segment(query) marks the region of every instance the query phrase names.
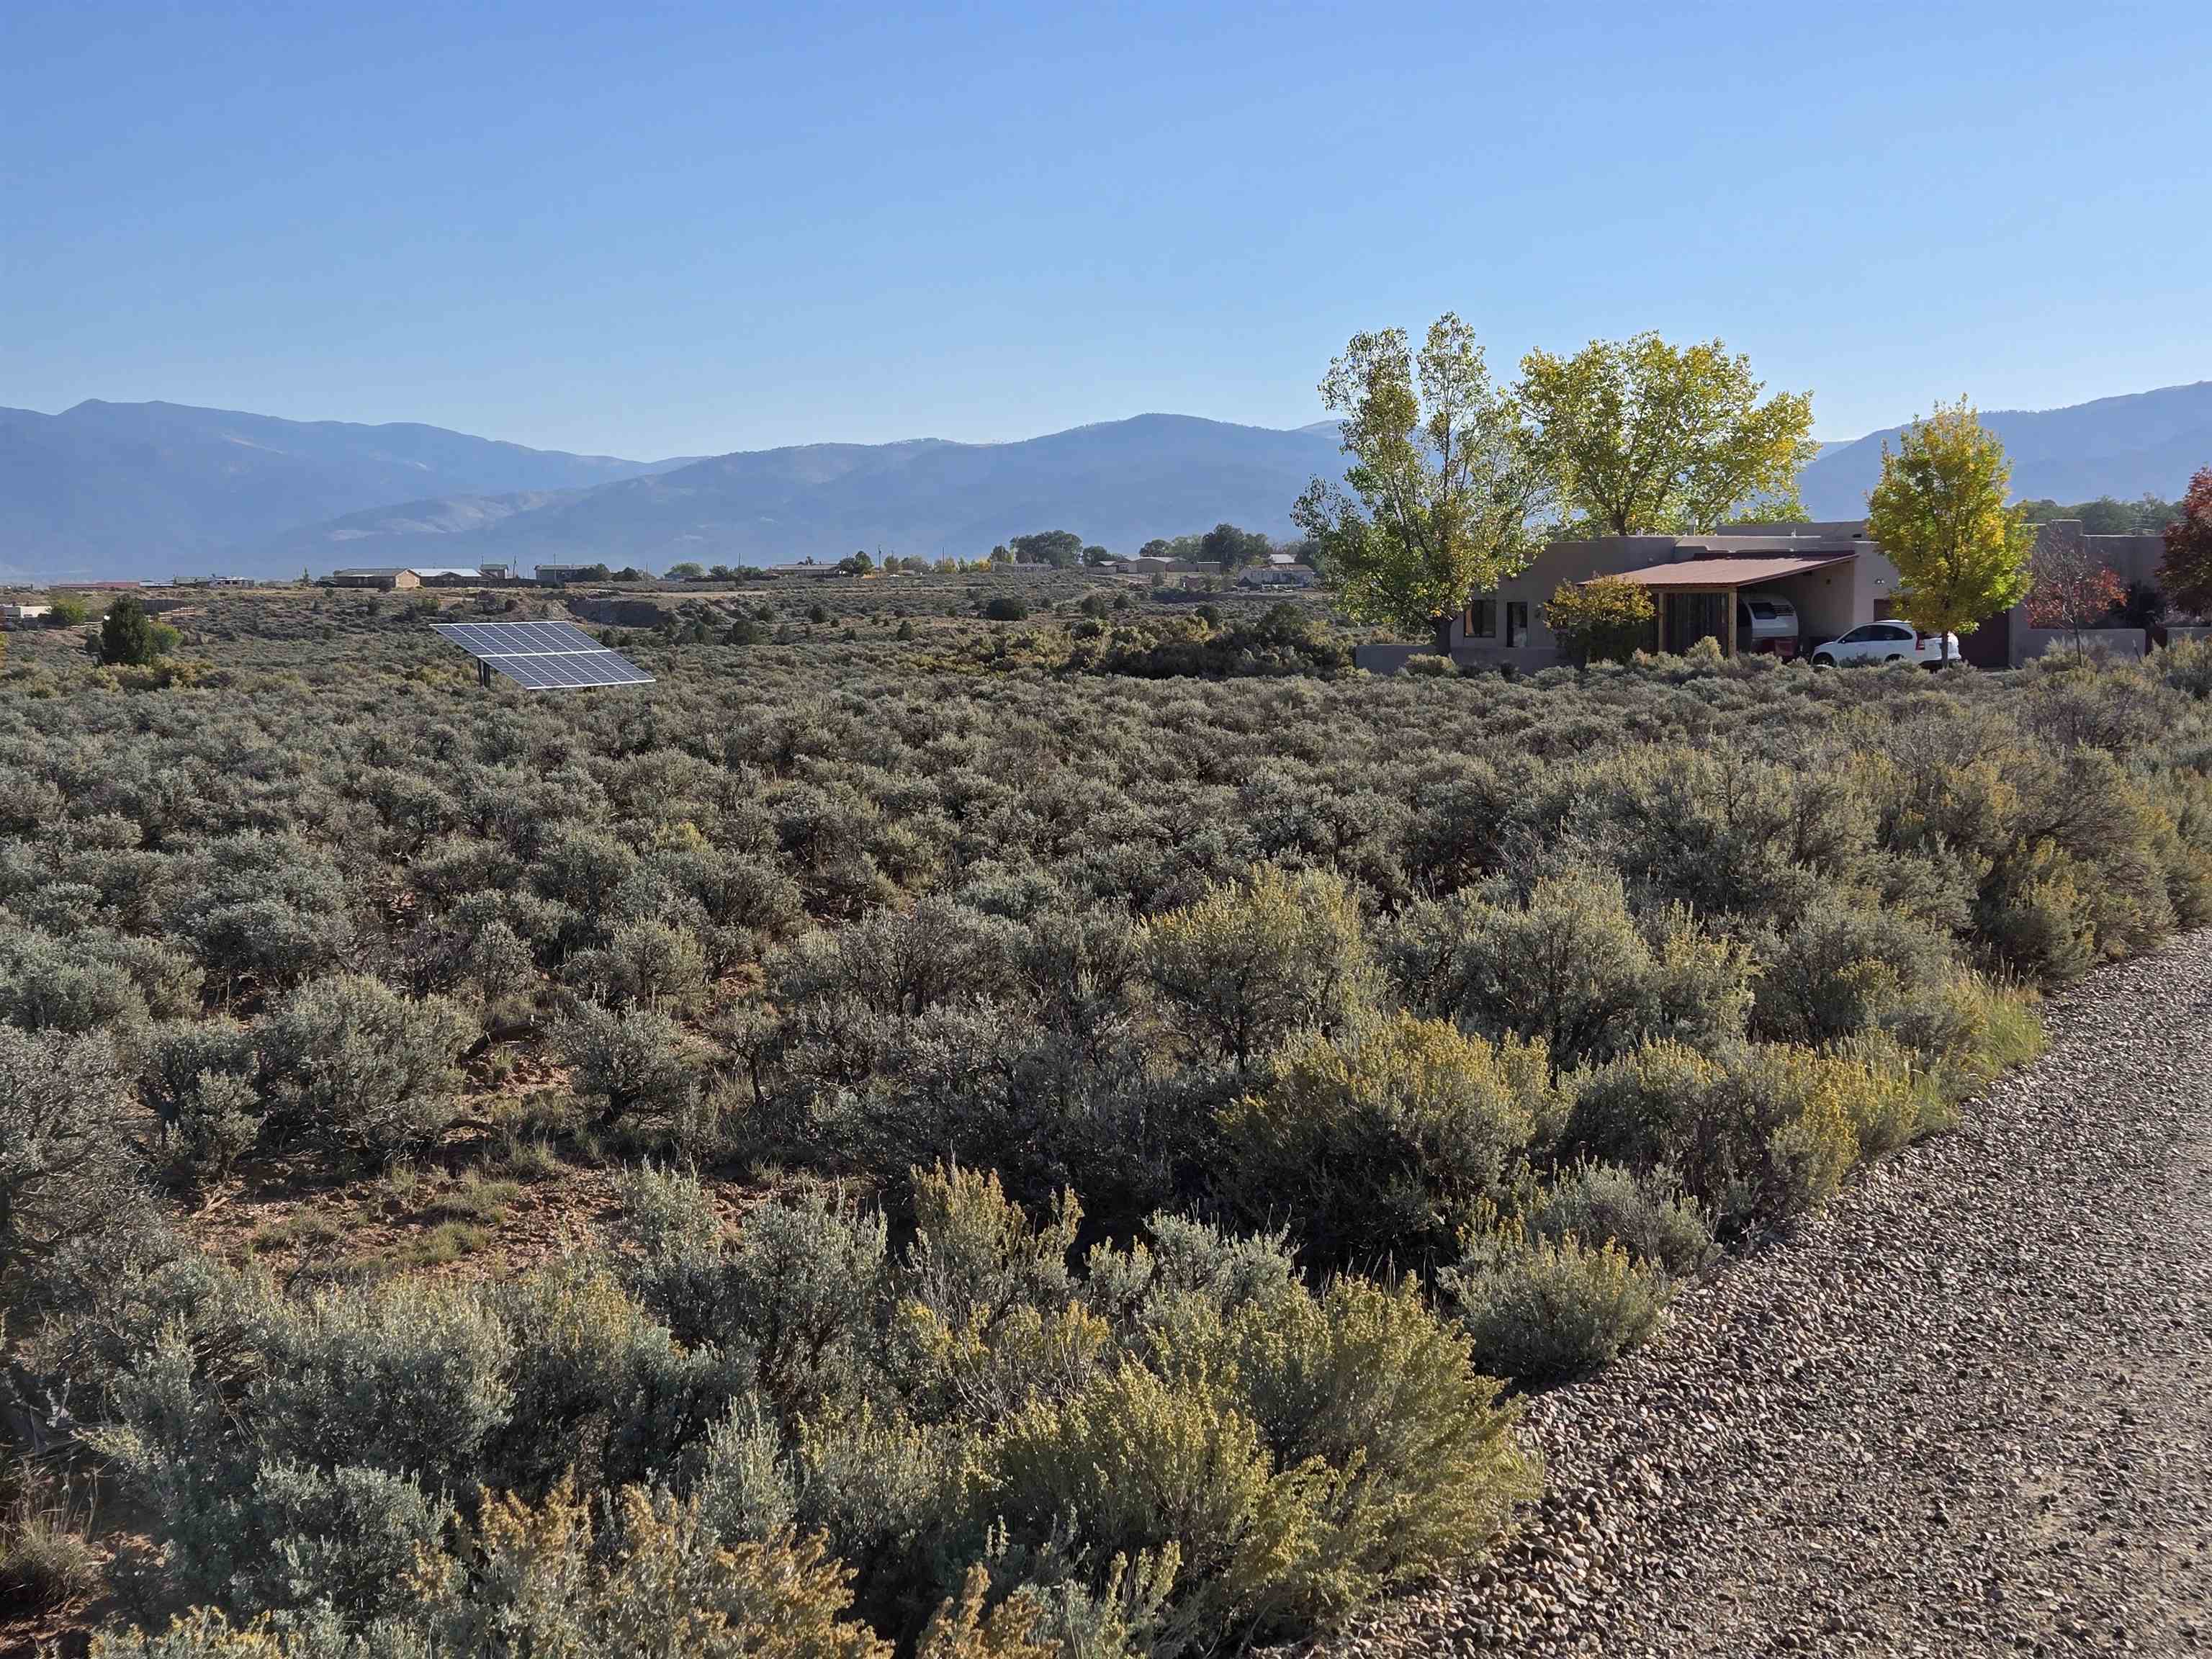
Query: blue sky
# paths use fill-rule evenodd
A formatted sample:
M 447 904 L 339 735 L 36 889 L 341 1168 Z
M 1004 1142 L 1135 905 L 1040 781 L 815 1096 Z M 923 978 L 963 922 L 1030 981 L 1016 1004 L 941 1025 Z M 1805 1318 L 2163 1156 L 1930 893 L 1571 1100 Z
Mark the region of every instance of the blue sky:
M 832 439 L 1009 438 L 1157 409 L 1278 426 L 1320 417 L 1314 384 L 1351 331 L 1458 311 L 1482 333 L 1495 363 L 1651 326 L 1675 338 L 1724 337 L 1775 386 L 1813 390 L 1821 435 L 1848 437 L 1965 392 L 1986 407 L 2044 407 L 2212 375 L 2211 6 L 2192 0 L 2136 4 L 1713 5 L 847 8 L 706 5 L 111 5 L 14 0 L 0 9 L 0 404 L 54 410 L 83 398 L 166 398 L 301 417 L 423 421 L 546 447 L 655 457 Z

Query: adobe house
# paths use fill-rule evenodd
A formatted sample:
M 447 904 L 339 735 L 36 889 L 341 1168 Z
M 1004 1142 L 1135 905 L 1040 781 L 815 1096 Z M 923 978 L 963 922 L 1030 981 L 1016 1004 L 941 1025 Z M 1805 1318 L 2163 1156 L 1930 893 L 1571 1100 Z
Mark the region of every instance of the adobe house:
M 1561 662 L 1558 641 L 1543 621 L 1543 606 L 1561 583 L 1613 575 L 1650 589 L 1656 613 L 1646 648 L 1680 653 L 1705 636 L 1717 640 L 1724 653 L 1753 647 L 1738 635 L 1739 601 L 1766 594 L 1787 600 L 1796 611 L 1799 654 L 1863 623 L 1899 614 L 1901 580 L 1895 567 L 1859 521 L 1747 525 L 1717 532 L 1598 538 L 1553 543 L 1519 575 L 1472 599 L 1449 627 L 1449 654 L 1462 666 L 1511 665 L 1531 671 Z M 2033 629 L 2022 604 L 1960 634 L 1960 659 L 1984 668 L 2015 667 L 2071 636 L 2066 630 Z M 2156 584 L 2164 543 L 2159 535 L 2086 535 L 2078 520 L 2038 526 L 2038 550 L 2069 540 L 2079 542 L 2126 585 Z M 1430 646 L 1370 645 L 1359 647 L 1355 660 L 1376 672 L 1391 672 Z M 2140 655 L 2148 644 L 2142 629 L 2109 628 L 2094 631 L 2100 647 L 2123 655 Z
M 2124 587 L 2158 586 L 2166 546 L 2160 534 L 2087 534 L 2081 520 L 2053 520 L 2038 526 L 2037 555 L 2054 547 L 2076 546 L 2087 551 L 2097 564 L 2115 573 Z M 1967 661 L 1984 667 L 2017 666 L 2055 647 L 2072 649 L 2073 635 L 2069 629 L 2033 628 L 2024 604 L 1984 622 L 1979 628 L 1961 636 L 1960 653 Z M 2142 655 L 2150 644 L 2142 628 L 2113 627 L 2085 630 L 2085 641 L 2110 653 L 2130 657 Z
M 1901 581 L 1893 565 L 1864 534 L 1863 523 L 1751 525 L 1723 532 L 1598 538 L 1551 543 L 1523 573 L 1471 601 L 1450 625 L 1449 653 L 1460 664 L 1514 665 L 1532 671 L 1562 660 L 1558 640 L 1543 621 L 1543 605 L 1561 584 L 1609 575 L 1650 588 L 1656 611 L 1650 648 L 1680 653 L 1705 636 L 1716 638 L 1726 653 L 1750 645 L 1737 639 L 1738 600 L 1747 594 L 1772 594 L 1790 602 L 1806 647 L 1889 613 Z
M 358 568 L 335 571 L 331 578 L 332 584 L 337 587 L 368 588 L 385 591 L 416 589 L 422 585 L 422 577 L 412 568 Z

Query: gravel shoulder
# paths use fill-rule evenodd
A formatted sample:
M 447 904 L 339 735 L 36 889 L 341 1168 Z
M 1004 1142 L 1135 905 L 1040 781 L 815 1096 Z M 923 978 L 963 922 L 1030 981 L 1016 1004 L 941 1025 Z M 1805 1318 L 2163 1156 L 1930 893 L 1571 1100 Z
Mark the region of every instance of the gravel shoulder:
M 2095 975 L 2045 1007 L 2051 1050 L 1967 1106 L 1963 1127 L 1876 1166 L 1791 1238 L 1727 1267 L 1679 1299 L 1665 1340 L 1592 1381 L 1534 1401 L 1528 1431 L 1547 1456 L 1552 1490 L 1516 1540 L 1469 1580 L 1432 1587 L 1383 1610 L 1333 1645 L 1340 1656 L 1454 1652 L 1632 1656 L 2212 1653 L 2212 932 Z

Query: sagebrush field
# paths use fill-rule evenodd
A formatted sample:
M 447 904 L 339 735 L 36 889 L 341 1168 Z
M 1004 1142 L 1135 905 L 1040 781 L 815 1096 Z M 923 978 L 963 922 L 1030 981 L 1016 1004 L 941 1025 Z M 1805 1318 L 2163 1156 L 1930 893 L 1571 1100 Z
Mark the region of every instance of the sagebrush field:
M 27 1613 L 101 1624 L 110 1655 L 750 1654 L 1202 1655 L 1322 1632 L 1378 1595 L 1480 1554 L 1542 1478 L 1514 1437 L 1515 1396 L 1584 1374 L 1661 1328 L 1671 1287 L 1824 1201 L 1857 1164 L 1935 1129 L 1994 1073 L 2036 1052 L 2038 994 L 2212 917 L 2212 648 L 2179 647 L 2140 665 L 1918 674 L 1678 658 L 1512 678 L 1358 673 L 1317 611 L 1127 599 L 1073 574 L 1022 584 L 891 578 L 696 601 L 616 637 L 659 681 L 634 693 L 489 690 L 404 597 L 225 596 L 178 616 L 178 662 L 158 671 L 98 671 L 63 633 L 11 635 L 0 692 L 0 1255 L 15 1496 L 0 1526 L 0 1588 Z

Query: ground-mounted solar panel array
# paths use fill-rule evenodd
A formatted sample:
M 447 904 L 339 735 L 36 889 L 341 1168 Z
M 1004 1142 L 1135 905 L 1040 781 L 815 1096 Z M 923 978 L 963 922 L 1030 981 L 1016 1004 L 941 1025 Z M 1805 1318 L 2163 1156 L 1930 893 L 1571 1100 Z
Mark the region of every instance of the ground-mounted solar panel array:
M 434 631 L 463 647 L 485 665 L 530 690 L 574 689 L 651 684 L 653 677 L 572 624 L 562 621 L 514 623 L 495 622 L 434 624 Z

